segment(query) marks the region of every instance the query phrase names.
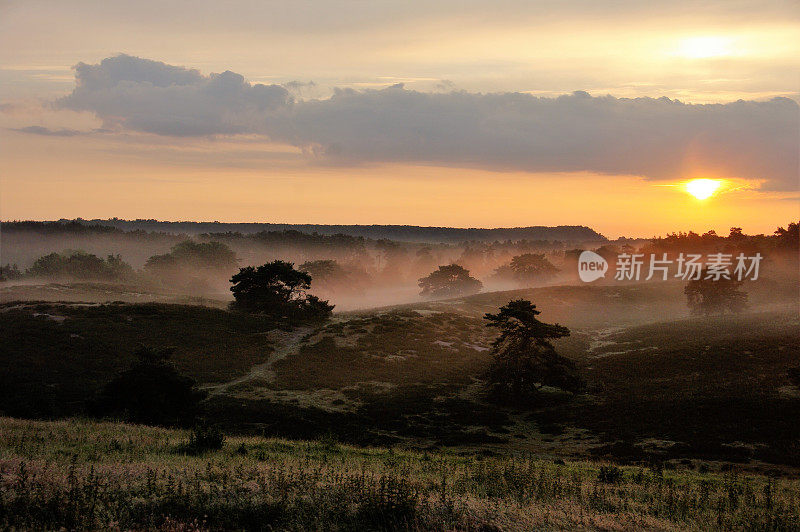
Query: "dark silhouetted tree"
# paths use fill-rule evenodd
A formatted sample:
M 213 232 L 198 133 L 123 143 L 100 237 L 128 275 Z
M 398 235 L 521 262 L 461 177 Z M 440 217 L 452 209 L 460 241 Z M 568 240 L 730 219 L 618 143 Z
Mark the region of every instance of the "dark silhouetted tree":
M 780 247 L 792 250 L 796 250 L 800 249 L 800 222 L 790 222 L 786 229 L 779 227 L 774 233 L 778 239 L 778 245 Z
M 738 227 L 731 227 L 730 232 L 728 238 L 731 241 L 736 242 L 741 241 L 747 238 L 743 233 L 742 228 Z
M 124 280 L 133 276 L 133 270 L 131 266 L 122 260 L 119 255 L 109 255 L 105 260 L 93 254 L 86 253 L 82 251 L 74 251 L 68 250 L 61 253 L 52 253 L 38 258 L 27 271 L 27 275 L 34 277 L 41 277 L 83 280 L 89 279 L 98 280 Z
M 695 315 L 707 315 L 730 313 L 738 313 L 746 310 L 748 294 L 740 289 L 742 282 L 732 278 L 728 279 L 721 277 L 719 279 L 707 278 L 707 271 L 703 269 L 699 279 L 690 280 L 684 290 L 691 313 Z
M 527 285 L 552 279 L 559 270 L 546 258 L 544 254 L 526 253 L 513 257 L 509 264 L 499 267 L 495 272 L 495 278 L 502 280 L 513 281 L 522 285 Z
M 295 269 L 293 263 L 277 260 L 254 268 L 250 266 L 243 268 L 230 279 L 233 285 L 230 289 L 235 300 L 231 305 L 231 309 L 254 313 L 259 313 L 282 317 L 305 319 L 317 319 L 329 317 L 334 307 L 327 302 L 305 292 L 310 289 L 312 278 L 310 274 Z
M 169 253 L 150 257 L 144 265 L 145 270 L 156 274 L 171 273 L 178 269 L 190 269 L 195 272 L 202 270 L 230 270 L 236 267 L 237 261 L 236 254 L 226 244 L 215 241 L 200 243 L 189 240 L 185 240 L 173 246 Z
M 478 293 L 482 288 L 482 283 L 478 280 L 470 276 L 470 271 L 457 264 L 452 264 L 445 266 L 439 266 L 439 268 L 426 277 L 419 279 L 419 285 L 421 289 L 420 295 L 424 297 L 433 298 L 437 298 L 456 297 Z
M 535 399 L 544 385 L 575 393 L 581 391 L 584 385 L 572 361 L 558 354 L 550 341 L 570 335 L 569 329 L 560 325 L 543 323 L 536 318 L 540 313 L 530 301 L 520 299 L 511 301 L 496 314 L 487 313 L 484 317 L 489 322 L 486 326 L 499 328 L 500 336 L 493 342 L 492 351 L 493 360 L 486 374 L 491 394 L 497 400 L 508 402 L 529 402 Z
M 192 424 L 199 411 L 201 400 L 205 397 L 205 393 L 196 389 L 196 383 L 192 378 L 182 375 L 169 360 L 172 350 L 140 347 L 135 353 L 137 359 L 130 368 L 121 372 L 107 384 L 89 407 L 96 414 L 106 416 L 118 416 L 130 422 L 153 425 L 174 426 L 187 426 Z
M 16 264 L 7 264 L 4 266 L 0 266 L 0 282 L 16 280 L 20 279 L 24 276 Z

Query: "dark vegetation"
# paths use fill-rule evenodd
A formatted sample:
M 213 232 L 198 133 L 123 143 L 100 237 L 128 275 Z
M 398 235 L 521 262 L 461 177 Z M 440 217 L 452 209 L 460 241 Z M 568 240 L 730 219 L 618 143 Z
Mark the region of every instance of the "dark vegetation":
M 26 417 L 57 417 L 85 414 L 87 404 L 109 381 L 136 361 L 135 350 L 141 343 L 153 348 L 175 347 L 171 360 L 180 372 L 202 383 L 226 381 L 246 372 L 249 368 L 268 359 L 272 344 L 265 333 L 276 326 L 270 318 L 258 315 L 236 314 L 206 307 L 156 304 L 126 304 L 80 305 L 49 303 L 10 303 L 0 306 L 0 409 L 6 415 Z
M 663 323 L 630 328 L 606 337 L 603 345 L 591 351 L 591 357 L 584 362 L 590 392 L 599 399 L 594 402 L 576 402 L 538 411 L 533 416 L 542 422 L 573 424 L 599 432 L 608 443 L 595 451 L 621 460 L 638 461 L 653 455 L 666 459 L 680 457 L 745 461 L 754 459 L 800 466 L 800 427 L 792 421 L 800 415 L 800 394 L 784 392 L 791 383 L 788 373 L 800 356 L 800 318 L 795 314 L 766 313 Z M 648 447 L 647 439 L 661 440 L 660 444 Z
M 495 270 L 493 277 L 498 280 L 503 281 L 510 281 L 521 287 L 532 286 L 537 283 L 549 281 L 553 279 L 559 271 L 546 257 L 544 254 L 527 253 L 513 257 L 508 264 L 501 266 Z
M 690 280 L 684 290 L 687 297 L 687 302 L 692 314 L 706 316 L 714 314 L 735 313 L 740 313 L 746 309 L 748 296 L 741 288 L 744 283 L 732 277 L 715 279 L 708 276 L 707 270 L 700 272 L 698 278 Z
M 452 264 L 445 266 L 441 266 L 435 271 L 423 278 L 419 279 L 420 295 L 427 298 L 446 298 L 469 295 L 479 292 L 482 288 L 482 283 L 471 276 L 469 270 L 457 264 Z
M 110 255 L 105 259 L 80 251 L 66 251 L 62 253 L 52 253 L 37 259 L 27 271 L 25 275 L 35 278 L 47 278 L 55 280 L 66 280 L 70 279 L 83 280 L 108 280 L 121 281 L 130 280 L 134 274 L 133 268 L 127 263 L 123 261 L 119 255 Z
M 239 529 L 449 530 L 556 529 L 796 529 L 799 515 L 796 474 L 800 463 L 800 318 L 797 311 L 798 223 L 767 235 L 681 233 L 646 242 L 597 240 L 590 246 L 611 262 L 620 250 L 648 253 L 762 253 L 765 257 L 760 280 L 710 285 L 685 281 L 567 285 L 477 294 L 481 280 L 510 288 L 568 282 L 575 242 L 509 241 L 424 244 L 355 235 L 271 231 L 235 233 L 218 224 L 192 236 L 124 231 L 82 224 L 22 224 L 2 229 L 24 242 L 21 234 L 42 236 L 42 252 L 0 273 L 20 286 L 51 281 L 54 294 L 90 285 L 135 301 L 159 289 L 198 299 L 234 284 L 232 309 L 160 304 L 11 302 L 0 305 L 0 415 L 68 421 L 44 423 L 0 418 L 0 528 Z M 429 299 L 405 306 L 331 315 L 332 306 L 319 297 L 354 297 L 361 307 L 373 292 L 399 286 L 413 294 L 416 279 L 441 265 L 449 263 L 424 279 Z M 77 415 L 187 428 L 179 431 L 78 420 Z M 136 243 L 134 260 L 109 244 Z M 699 315 L 687 317 L 686 295 Z M 84 254 L 54 253 L 64 249 L 87 249 Z M 302 439 L 301 444 L 267 437 Z
M 293 264 L 282 261 L 274 261 L 258 267 L 244 267 L 230 279 L 233 285 L 230 289 L 235 299 L 229 307 L 234 310 L 267 315 L 277 319 L 285 319 L 289 321 L 323 320 L 330 316 L 334 307 L 316 296 L 307 293 L 311 286 L 312 278 L 309 273 L 295 269 Z
M 190 240 L 185 240 L 173 246 L 169 253 L 151 256 L 144 265 L 145 271 L 153 273 L 171 275 L 188 268 L 196 272 L 220 270 L 227 272 L 235 268 L 237 264 L 236 254 L 227 245 L 214 241 L 197 243 Z
M 584 384 L 577 371 L 574 362 L 558 354 L 550 341 L 569 336 L 570 330 L 564 326 L 544 323 L 538 320 L 537 316 L 542 313 L 529 301 L 520 299 L 511 301 L 496 314 L 486 314 L 487 326 L 499 329 L 500 334 L 492 343 L 492 362 L 486 374 L 491 397 L 505 403 L 521 405 L 532 404 L 539 398 L 541 389 L 545 386 L 553 387 L 572 392 L 580 391 Z
M 102 225 L 125 231 L 153 231 L 192 234 L 237 232 L 242 234 L 296 232 L 306 234 L 318 234 L 323 236 L 342 235 L 373 239 L 388 239 L 400 241 L 423 242 L 443 242 L 454 243 L 466 241 L 542 240 L 602 241 L 606 238 L 586 226 L 568 226 L 548 227 L 540 226 L 513 228 L 487 229 L 465 229 L 445 227 L 424 227 L 404 225 L 328 225 L 306 224 L 232 223 L 208 222 L 167 222 L 155 220 L 123 220 L 115 219 L 105 219 L 64 221 L 71 224 Z
M 90 401 L 89 412 L 95 415 L 112 417 L 135 423 L 168 426 L 186 426 L 194 423 L 200 411 L 200 403 L 206 394 L 197 390 L 195 380 L 182 374 L 168 360 L 174 349 L 168 348 L 155 349 L 141 346 L 134 353 L 136 360 L 129 368 L 121 372 L 109 381 L 95 398 Z
M 11 281 L 22 279 L 24 274 L 19 268 L 17 264 L 11 264 L 9 263 L 4 266 L 0 265 L 0 282 Z
M 530 455 L 492 456 L 383 448 L 353 448 L 328 439 L 312 442 L 293 442 L 273 439 L 229 437 L 219 449 L 196 456 L 182 456 L 186 433 L 148 427 L 79 421 L 30 423 L 0 417 L 0 527 L 12 529 L 235 530 L 488 530 L 516 529 L 603 530 L 706 530 L 711 529 L 794 530 L 800 516 L 797 480 L 757 475 L 735 469 L 727 472 L 671 471 L 656 467 L 615 467 L 600 463 L 547 460 Z

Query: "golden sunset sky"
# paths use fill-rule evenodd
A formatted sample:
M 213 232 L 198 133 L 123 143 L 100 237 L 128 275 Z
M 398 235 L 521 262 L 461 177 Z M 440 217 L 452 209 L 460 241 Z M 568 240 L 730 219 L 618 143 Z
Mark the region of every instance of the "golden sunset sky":
M 277 2 L 33 1 L 0 2 L 0 219 L 119 218 L 317 223 L 400 224 L 487 227 L 542 225 L 587 225 L 608 236 L 650 236 L 678 230 L 727 231 L 733 224 L 758 234 L 800 218 L 798 163 L 800 115 L 800 5 L 796 1 L 550 2 L 355 2 L 337 1 Z M 723 186 L 702 201 L 685 192 L 684 182 L 697 178 L 720 179 Z

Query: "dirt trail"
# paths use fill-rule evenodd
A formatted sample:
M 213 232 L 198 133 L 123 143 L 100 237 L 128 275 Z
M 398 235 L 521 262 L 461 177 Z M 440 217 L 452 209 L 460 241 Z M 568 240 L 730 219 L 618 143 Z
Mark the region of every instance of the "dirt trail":
M 270 354 L 270 359 L 266 362 L 252 367 L 248 373 L 231 381 L 219 384 L 207 385 L 202 388 L 209 392 L 209 397 L 218 396 L 224 394 L 232 387 L 242 383 L 257 379 L 272 382 L 276 376 L 272 368 L 273 364 L 296 352 L 306 336 L 312 333 L 316 329 L 312 327 L 300 327 L 290 331 L 272 331 L 269 338 L 277 344 L 276 349 Z

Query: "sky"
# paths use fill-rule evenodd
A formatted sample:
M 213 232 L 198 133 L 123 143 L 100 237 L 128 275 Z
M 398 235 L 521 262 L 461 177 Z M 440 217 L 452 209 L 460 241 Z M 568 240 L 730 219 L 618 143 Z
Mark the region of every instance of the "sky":
M 1 219 L 120 218 L 318 223 L 405 224 L 468 227 L 587 225 L 610 237 L 662 235 L 672 231 L 741 228 L 750 233 L 767 233 L 800 217 L 800 5 L 795 1 L 643 2 L 639 1 L 353 2 L 343 1 L 123 2 L 0 1 L 0 215 Z M 700 178 L 719 180 L 720 187 L 703 201 L 686 193 L 685 182 Z

